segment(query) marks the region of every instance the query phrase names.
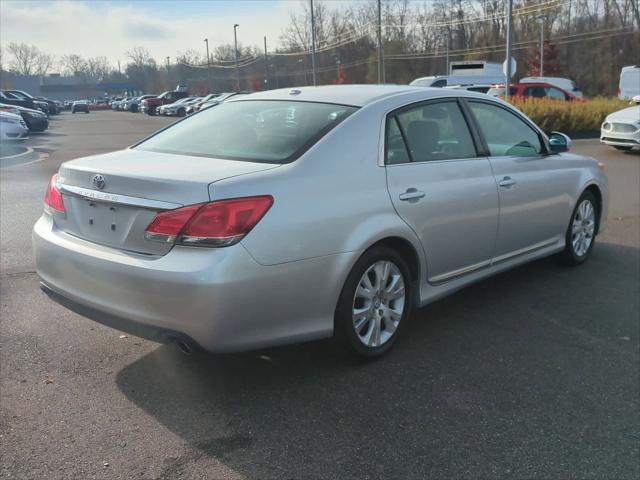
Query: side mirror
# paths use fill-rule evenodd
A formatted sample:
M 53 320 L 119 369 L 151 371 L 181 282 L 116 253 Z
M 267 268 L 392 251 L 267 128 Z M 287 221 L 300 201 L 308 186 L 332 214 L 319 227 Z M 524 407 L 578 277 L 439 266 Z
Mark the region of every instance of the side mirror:
M 549 142 L 550 148 L 552 153 L 558 153 L 565 152 L 569 150 L 571 146 L 571 141 L 570 137 L 563 133 L 554 131 L 549 135 Z

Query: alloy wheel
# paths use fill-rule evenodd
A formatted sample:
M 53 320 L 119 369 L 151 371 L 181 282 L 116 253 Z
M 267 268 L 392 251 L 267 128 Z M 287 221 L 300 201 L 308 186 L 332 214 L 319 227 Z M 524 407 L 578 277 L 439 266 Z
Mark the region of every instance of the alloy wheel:
M 357 285 L 352 308 L 352 317 L 353 327 L 357 336 L 361 343 L 368 347 L 378 347 L 386 343 L 393 336 L 402 318 L 406 303 L 404 278 L 398 266 L 389 260 L 379 260 L 366 269 Z
M 590 200 L 584 199 L 580 204 L 576 210 L 572 225 L 571 237 L 573 250 L 576 256 L 583 257 L 588 251 L 593 241 L 595 230 L 595 210 Z

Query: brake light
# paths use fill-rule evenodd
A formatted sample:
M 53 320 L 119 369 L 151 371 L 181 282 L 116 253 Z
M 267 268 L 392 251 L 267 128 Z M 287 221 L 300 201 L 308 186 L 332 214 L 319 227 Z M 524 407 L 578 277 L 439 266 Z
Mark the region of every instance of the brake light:
M 65 209 L 63 200 L 63 196 L 57 187 L 58 174 L 57 173 L 52 176 L 50 181 L 44 198 L 45 210 L 49 213 L 65 213 Z
M 149 240 L 186 245 L 219 247 L 231 245 L 236 243 L 252 230 L 273 204 L 273 197 L 267 195 L 214 201 L 209 203 L 192 205 L 169 211 L 158 213 L 145 232 L 145 237 Z

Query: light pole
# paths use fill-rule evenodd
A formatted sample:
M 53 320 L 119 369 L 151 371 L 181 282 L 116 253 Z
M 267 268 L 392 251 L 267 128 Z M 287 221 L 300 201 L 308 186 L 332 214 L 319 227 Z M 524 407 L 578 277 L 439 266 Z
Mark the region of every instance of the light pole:
M 448 25 L 444 37 L 445 37 L 446 53 L 446 71 L 445 75 L 450 75 L 450 61 L 449 57 L 450 43 L 450 30 Z
M 265 90 L 270 88 L 269 87 L 269 73 L 268 60 L 267 43 L 267 39 L 265 35 L 264 37 L 264 53 L 265 75 L 265 81 L 264 79 Z
M 377 30 L 378 52 L 378 83 L 385 83 L 385 77 L 384 58 L 382 38 L 381 19 L 381 0 L 378 0 L 377 5 L 377 11 L 378 17 Z
M 506 31 L 507 42 L 506 47 L 506 66 L 505 70 L 506 80 L 504 100 L 508 100 L 509 97 L 510 83 L 512 73 L 511 70 L 512 46 L 512 14 L 513 0 L 508 0 L 507 28 Z
M 311 14 L 311 23 L 312 45 L 311 59 L 312 61 L 312 75 L 313 85 L 316 86 L 316 71 L 315 52 L 316 46 L 315 23 L 315 18 L 314 13 L 313 0 L 310 0 Z M 306 70 L 305 73 L 306 75 Z
M 544 14 L 540 14 L 536 17 L 540 22 L 540 61 L 539 76 L 542 77 L 544 76 L 544 19 Z
M 237 27 L 239 27 L 239 24 L 234 24 L 234 34 L 235 56 L 235 60 L 236 82 L 236 91 L 240 92 L 240 78 L 239 74 L 238 55 L 237 33 Z
M 211 72 L 209 48 L 208 39 L 209 38 L 205 38 L 204 41 L 206 45 L 207 65 L 207 76 L 208 80 L 207 83 L 208 93 L 211 93 Z

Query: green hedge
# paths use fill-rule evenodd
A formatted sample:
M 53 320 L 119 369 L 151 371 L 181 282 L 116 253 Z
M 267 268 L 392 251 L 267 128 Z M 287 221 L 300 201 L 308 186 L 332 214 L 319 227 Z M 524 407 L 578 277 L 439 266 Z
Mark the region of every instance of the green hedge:
M 613 98 L 600 97 L 584 101 L 561 101 L 549 99 L 519 98 L 515 97 L 508 99 L 511 103 L 528 116 L 545 131 L 578 132 L 599 131 L 604 118 L 611 113 L 629 106 L 628 102 Z

